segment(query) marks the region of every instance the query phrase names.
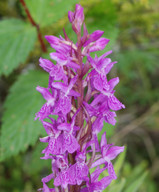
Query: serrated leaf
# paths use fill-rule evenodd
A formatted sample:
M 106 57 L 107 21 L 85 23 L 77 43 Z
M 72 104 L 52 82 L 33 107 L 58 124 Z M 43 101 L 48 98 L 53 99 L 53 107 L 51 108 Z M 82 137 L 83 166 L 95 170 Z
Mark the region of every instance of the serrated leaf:
M 46 87 L 48 82 L 48 74 L 38 71 L 30 71 L 26 74 L 22 74 L 16 82 L 10 89 L 10 93 L 7 98 L 4 105 L 5 110 L 4 114 L 2 118 L 2 126 L 0 139 L 1 145 L 1 152 L 0 159 L 1 161 L 13 155 L 15 155 L 22 151 L 26 150 L 29 145 L 34 145 L 37 140 L 38 136 L 44 133 L 44 129 L 43 129 L 41 124 L 38 120 L 34 122 L 35 113 L 39 111 L 41 107 L 45 102 L 41 95 L 35 89 L 37 85 Z
M 136 180 L 130 184 L 127 188 L 127 189 L 124 190 L 124 192 L 137 192 L 139 188 L 148 174 L 148 171 L 146 171 L 140 176 L 136 178 L 138 179 L 134 179 Z
M 73 6 L 76 2 L 71 0 L 39 0 L 38 3 L 34 0 L 27 0 L 25 1 L 32 16 L 36 23 L 37 23 L 42 27 L 46 26 L 58 21 L 60 19 L 65 15 L 67 14 L 67 13 Z
M 26 156 L 24 160 L 25 161 L 24 168 L 25 172 L 26 172 L 30 175 L 36 174 L 41 171 L 41 170 L 45 168 L 45 169 L 48 168 L 50 169 L 51 165 L 51 160 L 48 159 L 47 161 L 39 158 L 43 156 L 41 153 L 42 151 L 47 145 L 45 145 L 45 143 L 38 142 L 38 144 L 36 145 L 31 153 L 26 154 Z
M 0 71 L 0 75 L 3 74 L 8 75 L 20 64 L 26 61 L 27 58 L 30 52 L 33 48 L 34 44 L 36 40 L 36 32 L 35 28 L 28 24 L 18 19 L 5 19 L 7 20 L 2 20 L 0 23 Z

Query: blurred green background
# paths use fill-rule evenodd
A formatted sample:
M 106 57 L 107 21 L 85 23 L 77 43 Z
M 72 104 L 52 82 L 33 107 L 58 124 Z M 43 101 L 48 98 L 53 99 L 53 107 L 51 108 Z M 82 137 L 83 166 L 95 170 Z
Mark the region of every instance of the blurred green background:
M 1 118 L 0 139 L 0 192 L 33 192 L 41 187 L 41 178 L 45 176 L 51 172 L 51 161 L 40 160 L 41 151 L 45 146 L 38 141 L 38 137 L 46 135 L 40 123 L 34 120 L 35 113 L 39 110 L 44 101 L 40 94 L 35 90 L 36 85 L 47 86 L 48 79 L 48 75 L 39 68 L 38 63 L 39 56 L 46 58 L 52 50 L 44 39 L 44 35 L 61 35 L 64 27 L 69 37 L 74 41 L 76 40 L 75 35 L 71 30 L 71 26 L 68 22 L 67 15 L 68 10 L 74 10 L 75 3 L 80 2 L 84 8 L 86 24 L 90 33 L 98 29 L 105 31 L 104 36 L 110 39 L 109 45 L 102 51 L 98 54 L 104 53 L 107 50 L 113 49 L 112 60 L 118 61 L 110 73 L 109 78 L 120 76 L 120 82 L 116 89 L 116 96 L 126 105 L 126 109 L 118 112 L 117 125 L 113 127 L 107 124 L 104 125 L 103 131 L 107 131 L 108 143 L 113 142 L 117 145 L 123 145 L 127 146 L 127 150 L 118 158 L 115 165 L 115 169 L 119 178 L 105 191 L 118 192 L 159 192 L 159 85 L 159 50 L 159 0 L 83 0 L 79 1 L 71 0 L 25 0 L 27 6 L 34 20 L 39 28 L 45 44 L 47 48 L 47 52 L 41 49 L 41 45 L 38 38 L 36 27 L 31 24 L 23 8 L 18 0 L 0 0 L 0 100 L 0 114 Z

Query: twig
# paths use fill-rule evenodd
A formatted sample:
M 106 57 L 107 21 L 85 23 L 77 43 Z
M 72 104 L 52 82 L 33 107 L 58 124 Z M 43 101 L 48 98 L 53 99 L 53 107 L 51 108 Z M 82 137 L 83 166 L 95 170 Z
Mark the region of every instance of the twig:
M 138 118 L 134 120 L 129 124 L 125 126 L 122 130 L 118 132 L 113 136 L 111 140 L 114 142 L 120 141 L 118 140 L 124 137 L 135 129 L 147 120 L 153 115 L 151 114 L 157 113 L 155 112 L 159 111 L 159 102 L 156 102 L 156 103 L 152 105 L 152 107 L 141 116 Z
M 43 52 L 47 52 L 47 49 L 44 42 L 42 38 L 42 36 L 40 32 L 40 27 L 39 26 L 34 20 L 31 15 L 29 10 L 24 0 L 20 0 L 20 2 L 22 5 L 24 9 L 31 24 L 35 27 L 37 31 L 38 37 L 41 47 L 41 48 Z

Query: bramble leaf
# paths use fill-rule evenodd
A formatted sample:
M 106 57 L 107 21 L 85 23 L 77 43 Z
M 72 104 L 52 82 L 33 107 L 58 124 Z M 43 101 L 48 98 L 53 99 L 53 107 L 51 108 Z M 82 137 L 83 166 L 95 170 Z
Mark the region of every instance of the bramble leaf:
M 2 118 L 2 126 L 0 140 L 1 145 L 1 150 L 0 161 L 4 160 L 4 159 L 16 154 L 27 149 L 29 145 L 34 145 L 37 140 L 38 136 L 44 134 L 44 130 L 41 124 L 38 120 L 34 122 L 35 113 L 39 111 L 41 107 L 45 102 L 40 93 L 36 91 L 35 87 L 39 85 L 45 87 L 48 80 L 48 76 L 44 73 L 39 71 L 30 71 L 26 74 L 22 74 L 16 82 L 10 89 L 10 93 L 7 98 L 4 105 L 5 111 Z
M 72 7 L 77 2 L 70 0 L 41 0 L 37 2 L 38 1 L 32 0 L 27 0 L 25 1 L 32 16 L 36 23 L 40 25 L 42 27 L 46 26 L 58 21 L 60 19 L 65 15 L 67 14 L 67 13 Z
M 46 169 L 50 170 L 51 160 L 48 160 L 46 161 L 39 158 L 43 156 L 43 154 L 41 154 L 42 150 L 46 147 L 48 146 L 44 143 L 38 142 L 31 152 L 30 151 L 25 155 L 27 156 L 28 154 L 29 158 L 27 158 L 27 163 L 24 164 L 24 168 L 25 172 L 29 174 L 29 175 L 33 175 L 38 173 L 42 170 L 45 169 L 46 172 Z
M 36 32 L 35 28 L 28 24 L 18 19 L 5 19 L 7 20 L 2 20 L 0 23 L 0 70 L 0 74 L 9 75 L 17 66 L 26 61 L 27 58 L 30 52 L 33 48 L 34 44 L 36 40 Z

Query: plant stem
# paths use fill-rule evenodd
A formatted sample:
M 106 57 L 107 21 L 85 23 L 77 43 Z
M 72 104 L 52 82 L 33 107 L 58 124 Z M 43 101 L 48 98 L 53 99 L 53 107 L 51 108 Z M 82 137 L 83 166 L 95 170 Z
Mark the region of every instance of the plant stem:
M 83 90 L 84 92 L 82 80 L 83 76 L 82 71 L 82 61 L 81 46 L 81 33 L 78 33 L 77 36 L 78 40 L 77 44 L 78 44 L 77 52 L 76 56 L 79 64 L 80 66 L 80 70 L 79 68 L 77 72 L 78 76 L 78 81 L 77 79 L 79 94 L 80 92 L 80 97 L 78 97 L 77 102 L 77 107 L 79 110 L 80 106 L 81 108 L 78 114 L 77 115 L 77 126 L 79 126 L 81 130 L 83 126 L 83 108 L 81 107 L 83 102 L 83 94 L 84 96 Z M 71 187 L 70 185 L 70 192 L 78 192 L 80 190 L 80 186 L 76 185 L 72 185 Z
M 77 100 L 78 102 L 78 107 L 79 109 L 82 105 L 83 101 L 83 97 L 84 93 L 82 81 L 83 76 L 82 71 L 82 61 L 81 46 L 81 35 L 80 32 L 77 36 L 78 40 L 77 57 L 80 67 L 81 68 L 77 71 L 78 75 L 78 89 L 80 94 L 80 98 L 79 96 Z M 81 109 L 77 116 L 78 120 L 78 125 L 81 129 L 83 125 L 83 108 L 81 108 Z
M 68 192 L 68 187 L 63 191 Z
M 38 37 L 41 47 L 41 48 L 43 52 L 47 52 L 47 49 L 45 44 L 42 38 L 42 35 L 41 34 L 39 25 L 35 22 L 31 15 L 29 10 L 24 0 L 20 0 L 20 2 L 22 5 L 29 20 L 32 25 L 36 28 Z

